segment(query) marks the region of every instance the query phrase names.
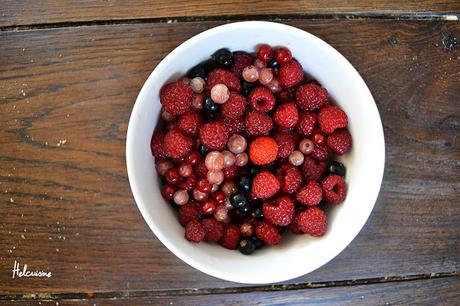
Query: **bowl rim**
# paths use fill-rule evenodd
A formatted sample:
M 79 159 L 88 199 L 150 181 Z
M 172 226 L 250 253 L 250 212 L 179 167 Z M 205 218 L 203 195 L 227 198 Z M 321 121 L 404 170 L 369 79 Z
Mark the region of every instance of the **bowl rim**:
M 386 152 L 382 120 L 374 99 L 367 85 L 357 70 L 340 52 L 323 40 L 312 34 L 296 27 L 277 22 L 261 21 L 242 21 L 229 23 L 211 28 L 191 37 L 172 50 L 169 54 L 158 63 L 144 83 L 137 97 L 130 116 L 127 132 L 126 145 L 126 157 L 128 180 L 135 201 L 145 221 L 155 235 L 173 254 L 192 267 L 211 276 L 228 281 L 247 284 L 264 284 L 281 282 L 296 278 L 307 274 L 326 264 L 342 252 L 356 237 L 363 228 L 375 206 L 378 196 L 380 192 L 383 179 Z M 366 94 L 369 98 L 369 102 L 373 102 L 371 107 L 376 113 L 379 122 L 378 127 L 380 136 L 378 141 L 382 149 L 382 154 L 379 165 L 374 165 L 376 166 L 373 172 L 377 177 L 378 187 L 377 191 L 372 197 L 372 204 L 367 212 L 362 224 L 347 240 L 333 255 L 329 256 L 323 261 L 315 266 L 304 269 L 300 266 L 295 274 L 274 277 L 265 281 L 250 281 L 235 277 L 222 272 L 218 269 L 205 265 L 191 257 L 188 256 L 178 248 L 164 235 L 162 230 L 148 217 L 147 209 L 145 204 L 141 202 L 141 198 L 140 191 L 137 186 L 133 163 L 133 156 L 134 148 L 133 144 L 134 132 L 133 123 L 136 119 L 134 116 L 140 107 L 140 101 L 147 90 L 146 84 L 149 84 L 154 76 L 175 58 L 176 54 L 187 48 L 196 41 L 229 29 L 238 29 L 257 26 L 281 28 L 285 30 L 297 32 L 298 35 L 302 35 L 311 39 L 331 50 L 339 60 L 344 62 L 352 69 Z

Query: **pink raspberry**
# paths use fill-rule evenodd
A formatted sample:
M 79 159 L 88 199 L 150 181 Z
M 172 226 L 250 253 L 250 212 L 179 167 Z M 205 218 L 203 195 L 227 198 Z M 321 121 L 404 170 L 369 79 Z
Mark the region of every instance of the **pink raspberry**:
M 323 180 L 322 185 L 323 192 L 324 198 L 327 202 L 333 204 L 337 204 L 341 203 L 345 200 L 347 192 L 346 185 L 343 177 L 336 175 L 330 175 Z
M 211 150 L 219 150 L 223 149 L 226 145 L 229 137 L 225 125 L 221 123 L 216 121 L 217 122 L 210 122 L 202 125 L 199 129 L 199 137 L 202 144 Z
M 241 233 L 239 227 L 233 224 L 227 224 L 224 229 L 224 233 L 219 242 L 222 246 L 228 249 L 236 249 L 238 246 L 241 237 Z
M 346 113 L 342 109 L 337 106 L 329 105 L 321 108 L 318 114 L 318 122 L 321 129 L 324 133 L 331 134 L 335 130 L 341 128 L 346 128 L 348 124 L 348 119 Z
M 231 67 L 232 72 L 241 77 L 243 69 L 248 66 L 252 65 L 253 63 L 253 58 L 249 53 L 242 51 L 237 51 L 233 53 L 233 63 Z
M 295 193 L 302 184 L 302 174 L 298 168 L 290 164 L 285 163 L 281 165 L 277 170 L 277 177 L 280 183 L 281 190 L 289 194 Z
M 317 109 L 324 105 L 328 102 L 328 93 L 326 89 L 312 83 L 308 83 L 310 84 L 305 84 L 299 87 L 296 92 L 296 104 L 300 109 L 308 111 L 312 111 Z
M 175 82 L 164 85 L 160 92 L 160 101 L 166 111 L 170 114 L 174 116 L 180 115 L 184 113 L 190 109 L 192 105 L 192 100 L 193 92 L 191 88 L 180 81 Z
M 296 216 L 295 221 L 296 225 L 302 232 L 318 237 L 322 236 L 326 233 L 327 227 L 327 218 L 324 212 L 317 206 L 313 206 L 313 207 L 301 212 Z
M 316 114 L 312 112 L 301 112 L 299 116 L 298 124 L 297 125 L 297 129 L 300 134 L 304 136 L 310 136 L 312 133 L 314 129 L 317 118 Z
M 273 118 L 276 124 L 278 124 L 278 125 L 286 128 L 290 128 L 294 127 L 297 123 L 299 119 L 299 114 L 297 109 L 294 103 L 283 103 L 285 104 L 281 104 L 275 112 Z
M 275 245 L 279 243 L 281 239 L 281 235 L 278 231 L 278 229 L 274 226 L 265 221 L 261 221 L 256 227 L 256 233 L 257 237 L 264 241 L 266 243 L 270 245 Z
M 272 129 L 273 127 L 273 123 L 271 118 L 267 114 L 255 111 L 251 111 L 247 114 L 246 119 L 246 129 L 249 134 L 253 136 L 257 136 L 268 135 Z
M 270 172 L 266 171 L 260 171 L 254 178 L 252 184 L 252 191 L 253 195 L 257 198 L 266 199 L 271 197 L 275 195 L 279 191 L 280 187 L 280 183 L 276 177 Z
M 273 202 L 275 203 L 267 202 L 263 203 L 263 209 L 264 217 L 272 224 L 276 226 L 286 226 L 291 223 L 294 216 L 295 210 L 295 206 L 293 201 L 288 197 L 280 197 Z
M 230 118 L 235 119 L 233 118 L 238 118 L 244 115 L 246 107 L 247 102 L 245 97 L 235 92 L 231 92 L 229 99 L 225 103 L 221 105 L 221 112 L 224 117 Z
M 201 115 L 198 112 L 194 111 L 188 111 L 180 116 L 178 120 L 177 127 L 180 131 L 189 136 L 197 135 L 196 134 L 199 126 L 201 125 L 202 121 Z
M 249 105 L 254 109 L 258 111 L 266 113 L 267 112 L 271 111 L 274 107 L 276 102 L 272 92 L 266 87 L 262 86 L 261 86 L 254 88 L 249 95 Z
M 230 71 L 218 68 L 211 71 L 208 75 L 206 85 L 206 92 L 209 94 L 214 86 L 218 84 L 223 84 L 227 86 L 229 90 L 239 92 L 241 91 L 241 84 L 239 79 L 237 75 Z
M 300 203 L 306 206 L 312 206 L 316 205 L 320 203 L 322 199 L 322 189 L 320 185 L 315 181 L 310 181 L 305 185 L 300 188 L 297 193 L 296 198 Z
M 330 148 L 338 155 L 342 155 L 346 153 L 350 150 L 351 146 L 352 139 L 350 134 L 347 129 L 337 129 L 328 137 L 326 142 L 329 147 Z
M 178 159 L 187 156 L 190 152 L 193 146 L 193 141 L 191 138 L 187 137 L 180 132 L 177 128 L 175 128 L 168 131 L 165 136 L 164 141 L 164 150 L 167 155 L 172 158 Z
M 282 87 L 285 88 L 289 88 L 294 86 L 297 85 L 303 81 L 304 76 L 304 72 L 302 67 L 297 61 L 293 59 L 284 65 L 281 65 L 279 69 L 278 75 L 279 81 Z
M 164 141 L 165 133 L 163 132 L 155 131 L 152 136 L 151 143 L 151 149 L 152 153 L 155 158 L 165 158 L 168 156 L 167 155 L 164 149 Z

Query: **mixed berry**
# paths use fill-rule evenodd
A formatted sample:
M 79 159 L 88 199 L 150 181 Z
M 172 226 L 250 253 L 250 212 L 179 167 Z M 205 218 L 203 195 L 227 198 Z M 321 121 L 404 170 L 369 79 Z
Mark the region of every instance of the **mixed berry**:
M 215 242 L 228 249 L 239 249 L 242 254 L 250 254 L 265 245 L 277 245 L 285 233 L 306 234 L 317 237 L 324 235 L 327 229 L 326 205 L 340 204 L 345 200 L 347 189 L 344 179 L 346 171 L 345 166 L 333 158 L 345 154 L 351 149 L 351 136 L 347 128 L 348 120 L 346 113 L 338 106 L 331 103 L 327 90 L 314 80 L 307 78 L 301 65 L 292 55 L 291 51 L 284 47 L 273 48 L 266 44 L 259 46 L 255 54 L 240 51 L 232 52 L 226 48 L 216 51 L 209 60 L 192 68 L 187 75 L 177 81 L 164 85 L 160 93 L 160 101 L 163 106 L 160 123 L 152 136 L 151 149 L 154 156 L 156 169 L 162 180 L 161 194 L 177 210 L 179 222 L 185 229 L 185 238 L 192 242 Z

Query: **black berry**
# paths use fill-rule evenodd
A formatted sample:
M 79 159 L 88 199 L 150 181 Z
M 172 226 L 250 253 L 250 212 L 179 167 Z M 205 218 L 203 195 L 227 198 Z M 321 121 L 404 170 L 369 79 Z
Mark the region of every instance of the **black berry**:
M 228 49 L 226 48 L 225 48 L 217 50 L 213 55 L 213 58 L 217 64 L 218 65 L 225 68 L 229 68 L 232 65 L 233 61 L 233 56 L 232 52 Z
M 253 253 L 256 249 L 256 246 L 252 238 L 242 238 L 240 241 L 239 245 L 239 249 L 242 254 L 249 255 Z
M 203 65 L 199 64 L 198 64 L 191 69 L 189 74 L 190 78 L 200 77 L 204 79 L 205 78 L 207 77 L 207 71 L 205 67 Z
M 254 210 L 253 209 L 252 216 L 258 220 L 262 220 L 264 217 L 262 208 L 258 207 L 257 206 Z
M 232 206 L 236 208 L 249 207 L 248 204 L 249 202 L 247 197 L 244 193 L 240 192 L 236 192 L 238 193 L 231 194 L 229 199 Z
M 345 166 L 341 163 L 337 161 L 333 161 L 327 166 L 327 170 L 328 174 L 332 174 L 337 175 L 344 177 L 345 177 L 346 171 L 346 170 Z
M 243 81 L 241 82 L 242 86 L 242 90 L 241 92 L 244 96 L 248 96 L 252 90 L 252 89 L 256 87 L 255 83 L 245 82 L 247 81 Z
M 209 149 L 208 149 L 203 145 L 201 144 L 198 149 L 198 150 L 200 154 L 200 155 L 205 156 L 206 156 L 209 151 Z
M 251 237 L 251 238 L 254 244 L 256 249 L 259 249 L 263 247 L 264 246 L 264 242 L 262 240 L 255 236 Z
M 244 215 L 250 212 L 251 211 L 251 207 L 248 205 L 244 205 L 246 206 L 243 206 L 239 208 L 238 209 L 239 212 Z
M 267 64 L 268 69 L 269 68 L 276 68 L 280 65 L 279 64 L 276 60 L 273 60 L 269 62 Z
M 247 176 L 242 176 L 238 178 L 236 182 L 238 189 L 242 190 L 240 191 L 249 192 L 251 189 L 251 179 Z
M 220 108 L 219 105 L 212 100 L 211 97 L 207 97 L 204 102 L 203 105 L 203 109 L 206 113 L 206 115 L 210 115 L 213 116 L 218 114 Z

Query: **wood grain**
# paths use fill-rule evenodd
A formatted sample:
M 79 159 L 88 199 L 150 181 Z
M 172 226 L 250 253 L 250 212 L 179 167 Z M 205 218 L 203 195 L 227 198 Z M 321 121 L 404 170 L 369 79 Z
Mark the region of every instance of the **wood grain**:
M 239 285 L 209 277 L 182 263 L 157 240 L 145 224 L 132 198 L 125 169 L 124 146 L 128 118 L 138 92 L 149 73 L 166 54 L 187 38 L 219 23 L 213 22 L 193 22 L 174 24 L 144 24 L 53 29 L 0 33 L 0 191 L 0 281 L 2 294 L 53 292 L 84 292 L 231 287 Z M 328 281 L 412 274 L 425 274 L 460 270 L 460 207 L 458 197 L 460 189 L 460 142 L 458 135 L 460 122 L 459 49 L 455 42 L 460 36 L 460 23 L 432 21 L 346 20 L 286 21 L 325 39 L 347 57 L 363 76 L 375 98 L 383 120 L 387 147 L 386 169 L 381 194 L 367 225 L 347 249 L 326 266 L 291 283 Z M 53 277 L 49 279 L 11 279 L 11 271 L 15 259 L 31 268 L 52 271 Z
M 207 0 L 190 1 L 184 0 L 171 1 L 165 0 L 147 1 L 139 0 L 129 1 L 129 5 L 124 1 L 119 0 L 109 1 L 55 1 L 45 0 L 41 1 L 5 0 L 0 5 L 1 16 L 0 21 L 0 26 L 30 25 L 48 23 L 65 23 L 72 22 L 144 19 L 160 19 L 189 17 L 194 18 L 238 15 L 236 16 L 252 15 L 256 16 L 301 14 L 312 15 L 345 15 L 420 14 L 460 14 L 460 2 L 453 0 L 443 0 L 431 1 L 427 0 L 409 1 L 362 0 L 344 1 L 334 0 L 330 1 L 312 0 L 306 1 L 286 0 L 281 2 L 273 0 L 257 1 L 234 0 L 230 1 L 222 0 L 213 1 Z
M 159 296 L 131 296 L 112 298 L 73 299 L 59 300 L 41 299 L 29 301 L 0 301 L 0 305 L 8 306 L 19 305 L 25 306 L 32 305 L 51 305 L 55 306 L 76 305 L 192 305 L 297 305 L 406 305 L 456 305 L 458 302 L 460 286 L 460 277 L 444 279 L 435 279 L 429 280 L 346 287 L 323 288 L 302 290 L 258 292 L 210 295 Z

